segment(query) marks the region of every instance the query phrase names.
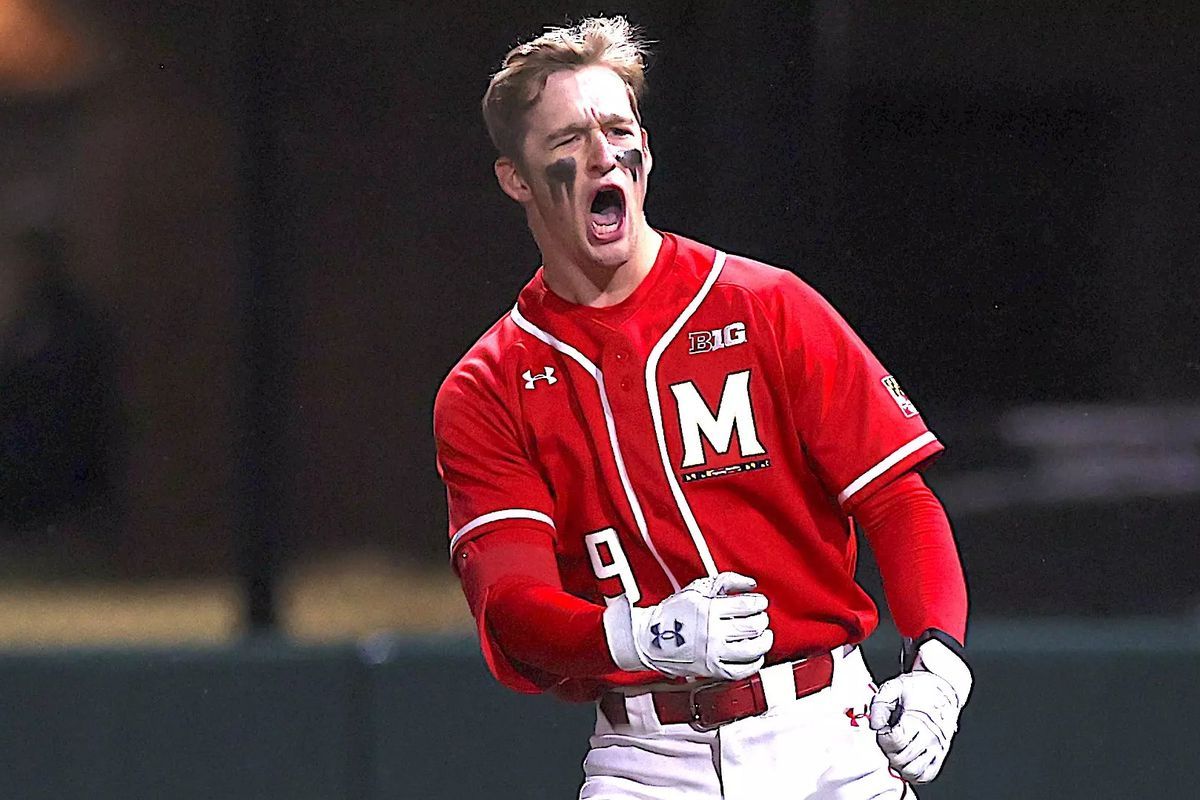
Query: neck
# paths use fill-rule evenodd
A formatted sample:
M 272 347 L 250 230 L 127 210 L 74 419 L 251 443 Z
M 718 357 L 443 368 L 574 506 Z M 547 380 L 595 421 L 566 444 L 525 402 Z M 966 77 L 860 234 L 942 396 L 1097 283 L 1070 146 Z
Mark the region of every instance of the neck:
M 567 259 L 544 259 L 543 277 L 548 287 L 557 295 L 568 302 L 597 308 L 615 305 L 623 301 L 633 293 L 652 268 L 662 243 L 662 236 L 647 225 L 637 238 L 637 243 L 628 260 L 616 266 L 600 265 L 590 263 L 580 264 Z

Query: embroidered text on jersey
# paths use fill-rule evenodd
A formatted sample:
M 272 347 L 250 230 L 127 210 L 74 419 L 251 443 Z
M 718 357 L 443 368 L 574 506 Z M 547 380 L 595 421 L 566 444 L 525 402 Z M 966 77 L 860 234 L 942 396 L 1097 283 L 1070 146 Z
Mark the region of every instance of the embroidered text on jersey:
M 688 333 L 689 341 L 689 354 L 695 354 L 713 351 L 745 343 L 748 340 L 745 323 L 738 321 L 717 329 L 700 331 L 692 331 Z
M 882 380 L 883 385 L 887 388 L 892 398 L 896 403 L 906 418 L 917 416 L 918 412 L 915 406 L 907 396 L 900 386 L 899 382 L 892 375 L 886 375 Z
M 723 467 L 715 467 L 681 474 L 684 482 L 689 482 L 758 470 L 767 468 L 771 466 L 771 460 L 768 458 L 738 463 Z
M 558 378 L 554 376 L 554 367 L 546 366 L 543 373 L 539 374 L 533 374 L 531 370 L 527 370 L 521 375 L 525 381 L 525 389 L 530 390 L 535 389 L 535 382 L 539 380 L 545 380 L 548 385 L 552 385 L 558 381 Z

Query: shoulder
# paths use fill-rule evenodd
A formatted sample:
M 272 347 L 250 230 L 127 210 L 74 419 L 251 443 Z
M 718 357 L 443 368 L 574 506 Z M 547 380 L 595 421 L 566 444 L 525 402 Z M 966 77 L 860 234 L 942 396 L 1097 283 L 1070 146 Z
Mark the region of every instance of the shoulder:
M 794 270 L 782 268 L 742 255 L 727 253 L 713 285 L 714 294 L 727 297 L 740 296 L 760 308 L 771 319 L 777 322 L 798 318 L 815 317 L 822 319 L 836 320 L 840 318 L 828 300 Z M 712 265 L 719 250 L 677 234 L 669 234 L 678 242 L 679 262 L 694 265 Z
M 442 382 L 435 398 L 434 409 L 435 425 L 458 413 L 478 413 L 492 403 L 504 406 L 505 383 L 509 376 L 514 351 L 522 346 L 523 333 L 513 321 L 509 312 L 492 325 L 466 352 L 451 369 Z
M 822 311 L 828 304 L 821 294 L 794 271 L 765 263 L 742 255 L 728 254 L 716 285 L 730 291 L 740 292 L 750 296 L 768 311 L 775 313 L 794 313 L 805 310 Z
M 714 286 L 713 296 L 724 296 L 726 302 L 744 304 L 755 309 L 758 318 L 773 330 L 775 338 L 788 349 L 821 350 L 835 346 L 853 336 L 847 324 L 835 307 L 816 289 L 794 271 L 776 266 L 742 255 L 728 254 Z

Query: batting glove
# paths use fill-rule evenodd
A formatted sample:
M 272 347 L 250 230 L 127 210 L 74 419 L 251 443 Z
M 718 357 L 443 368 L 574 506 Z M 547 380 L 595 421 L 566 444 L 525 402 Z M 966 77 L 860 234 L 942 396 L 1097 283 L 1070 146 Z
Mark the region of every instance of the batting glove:
M 937 776 L 949 750 L 961 710 L 969 695 L 973 681 L 970 669 L 954 650 L 938 638 L 930 638 L 919 645 L 911 671 L 885 682 L 870 703 L 869 724 L 876 733 L 877 742 L 893 769 L 903 778 L 912 783 L 927 783 Z
M 709 677 L 733 680 L 750 676 L 762 668 L 766 654 L 773 642 L 773 632 L 769 630 L 766 596 L 751 591 L 758 585 L 754 579 L 731 572 L 723 572 L 714 577 L 698 579 L 649 609 L 632 606 L 624 595 L 618 598 L 604 612 L 604 628 L 610 651 L 617 665 L 627 671 L 653 670 L 675 677 Z

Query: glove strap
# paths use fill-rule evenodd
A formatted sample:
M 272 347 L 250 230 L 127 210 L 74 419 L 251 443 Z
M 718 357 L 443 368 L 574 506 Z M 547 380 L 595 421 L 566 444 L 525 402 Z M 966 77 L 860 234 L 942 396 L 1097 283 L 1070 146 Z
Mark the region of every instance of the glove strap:
M 965 648 L 951 635 L 939 629 L 931 628 L 926 630 L 915 639 L 908 637 L 902 638 L 901 659 L 901 669 L 905 674 L 913 671 L 919 649 L 926 641 L 935 640 L 941 642 L 962 661 L 966 664 Z
M 960 708 L 966 703 L 973 684 L 973 675 L 965 660 L 963 647 L 945 632 L 935 629 L 929 629 L 915 640 L 905 640 L 904 660 L 906 668 L 904 672 L 923 671 L 931 673 L 943 679 L 954 691 Z

